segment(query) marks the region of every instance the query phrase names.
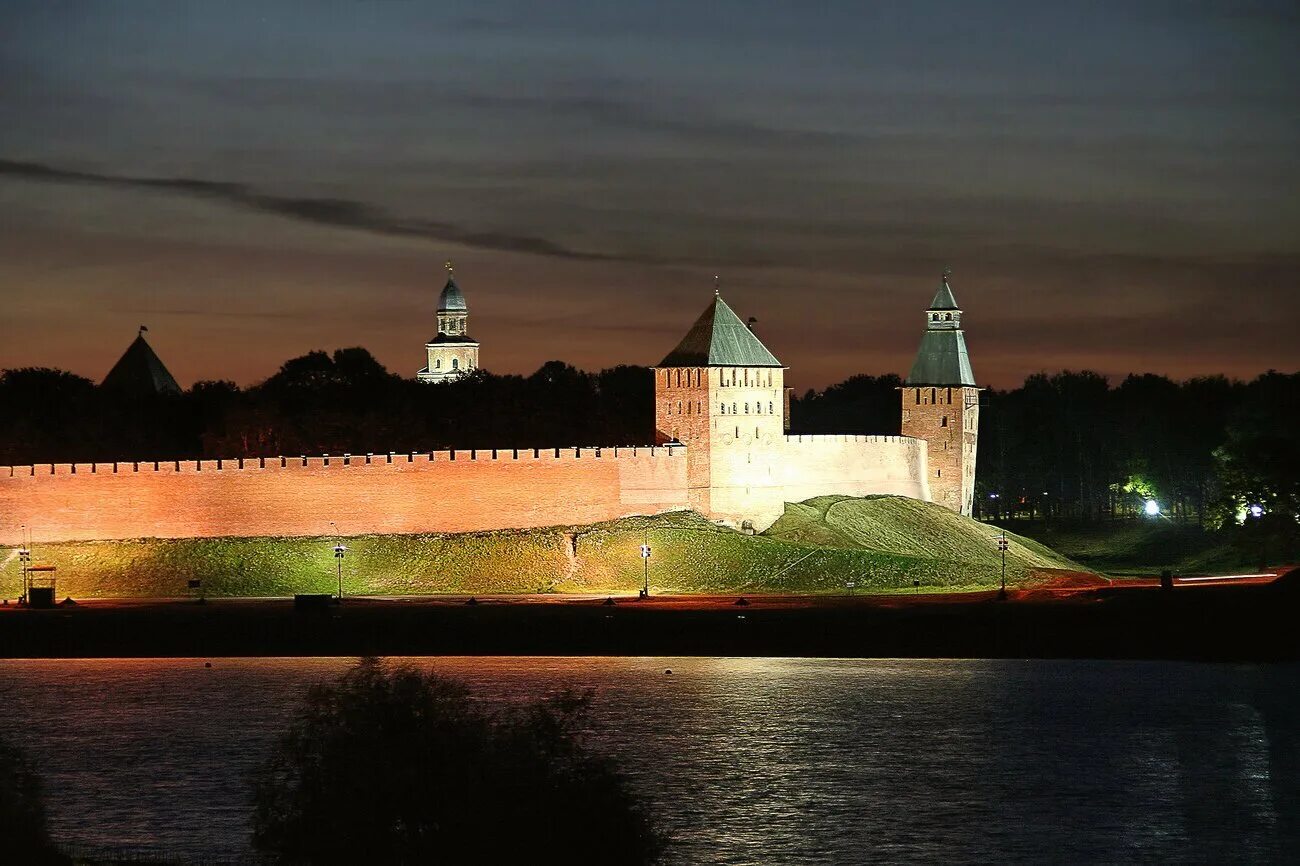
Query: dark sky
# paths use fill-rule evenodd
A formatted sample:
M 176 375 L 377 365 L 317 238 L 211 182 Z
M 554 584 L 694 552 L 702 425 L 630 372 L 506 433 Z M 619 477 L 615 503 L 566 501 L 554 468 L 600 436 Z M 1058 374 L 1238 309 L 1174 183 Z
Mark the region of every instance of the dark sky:
M 2 2 L 0 12 L 0 366 L 54 365 L 100 379 L 141 325 L 183 385 L 208 377 L 257 382 L 289 357 L 312 349 L 364 344 L 392 369 L 410 375 L 421 366 L 446 258 L 453 258 L 487 368 L 526 373 L 554 357 L 588 368 L 659 361 L 709 301 L 716 272 L 726 298 L 791 369 L 787 381 L 801 390 L 861 373 L 907 372 L 941 268 L 952 266 L 977 376 L 987 385 L 1012 386 L 1030 372 L 1065 368 L 1243 376 L 1300 366 L 1294 321 L 1300 251 L 1300 8 L 1293 2 L 781 2 L 234 2 Z

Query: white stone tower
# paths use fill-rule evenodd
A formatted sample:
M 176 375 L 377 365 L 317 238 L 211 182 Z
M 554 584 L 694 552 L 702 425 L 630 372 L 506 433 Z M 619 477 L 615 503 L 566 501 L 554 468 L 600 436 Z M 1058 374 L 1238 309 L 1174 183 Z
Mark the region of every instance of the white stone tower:
M 417 373 L 417 380 L 433 382 L 444 381 L 464 375 L 479 367 L 479 343 L 467 334 L 468 308 L 463 294 L 455 281 L 451 261 L 447 261 L 445 266 L 448 274 L 447 282 L 440 295 L 437 311 L 437 334 L 426 343 L 427 366 Z
M 752 490 L 776 484 L 772 472 L 784 441 L 784 367 L 718 294 L 677 346 L 654 368 L 657 440 L 661 442 L 676 441 L 686 445 L 690 505 L 697 513 L 738 521 L 749 515 Z

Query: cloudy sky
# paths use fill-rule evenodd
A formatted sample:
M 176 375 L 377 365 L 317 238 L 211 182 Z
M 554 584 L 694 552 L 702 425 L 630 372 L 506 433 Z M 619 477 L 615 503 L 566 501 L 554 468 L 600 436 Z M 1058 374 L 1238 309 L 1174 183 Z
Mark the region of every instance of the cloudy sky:
M 801 391 L 860 373 L 907 372 L 940 271 L 951 265 L 978 378 L 1009 387 L 1031 372 L 1063 368 L 1241 376 L 1300 366 L 1294 326 L 1300 246 L 1300 13 L 1292 1 L 1121 0 L 1117 2 L 603 2 L 79 2 L 4 0 L 0 15 L 0 367 L 47 365 L 100 379 L 142 325 L 183 386 L 208 377 L 258 382 L 288 357 L 316 348 L 365 345 L 395 372 L 419 369 L 446 258 L 453 258 L 488 369 L 524 373 L 555 357 L 588 368 L 659 361 L 710 300 L 715 273 L 730 304 L 758 327 Z

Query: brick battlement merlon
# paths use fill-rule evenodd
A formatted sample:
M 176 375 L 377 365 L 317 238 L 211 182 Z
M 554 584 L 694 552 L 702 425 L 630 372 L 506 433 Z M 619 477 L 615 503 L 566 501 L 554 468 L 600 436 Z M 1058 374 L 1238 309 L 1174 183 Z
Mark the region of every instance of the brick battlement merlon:
M 634 446 L 456 450 L 421 452 L 397 452 L 309 456 L 305 455 L 269 457 L 227 458 L 199 460 L 123 461 L 106 463 L 41 464 L 0 466 L 0 479 L 28 477 L 133 474 L 152 472 L 167 474 L 253 470 L 258 471 L 303 468 L 312 469 L 440 463 L 540 460 L 565 461 L 600 459 L 628 459 L 644 457 L 683 457 L 687 446 L 677 444 Z
M 921 444 L 924 440 L 913 437 L 894 435 L 839 434 L 785 434 L 784 438 L 787 443 L 795 444 L 802 443 L 819 443 L 832 442 L 874 444 L 891 443 L 912 443 Z

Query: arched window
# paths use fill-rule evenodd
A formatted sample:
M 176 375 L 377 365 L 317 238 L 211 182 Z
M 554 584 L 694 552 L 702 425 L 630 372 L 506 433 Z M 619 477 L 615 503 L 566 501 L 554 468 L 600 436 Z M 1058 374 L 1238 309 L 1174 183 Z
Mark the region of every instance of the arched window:
M 440 369 L 441 367 L 441 359 L 436 359 L 434 363 L 434 369 Z
M 677 413 L 678 415 L 682 414 L 682 402 L 678 400 L 677 407 Z
M 744 410 L 745 414 L 749 414 L 749 404 L 747 401 L 744 405 Z
M 769 402 L 769 414 L 774 414 L 773 402 Z
M 930 396 L 930 404 L 933 405 L 937 402 L 937 396 L 936 389 L 932 388 Z
M 681 371 L 680 369 L 676 371 L 676 387 L 680 388 L 682 385 L 682 378 Z
M 451 362 L 451 366 L 453 371 L 458 370 L 459 368 L 459 362 L 457 358 L 453 358 Z
M 737 414 L 737 404 L 733 402 L 731 409 L 732 414 Z
M 948 418 L 946 415 L 941 417 L 941 427 L 948 427 Z
M 720 414 L 726 414 L 726 405 L 727 404 L 724 403 L 720 404 Z
M 950 313 L 946 313 L 944 319 L 945 317 L 945 321 L 952 321 L 952 314 Z

